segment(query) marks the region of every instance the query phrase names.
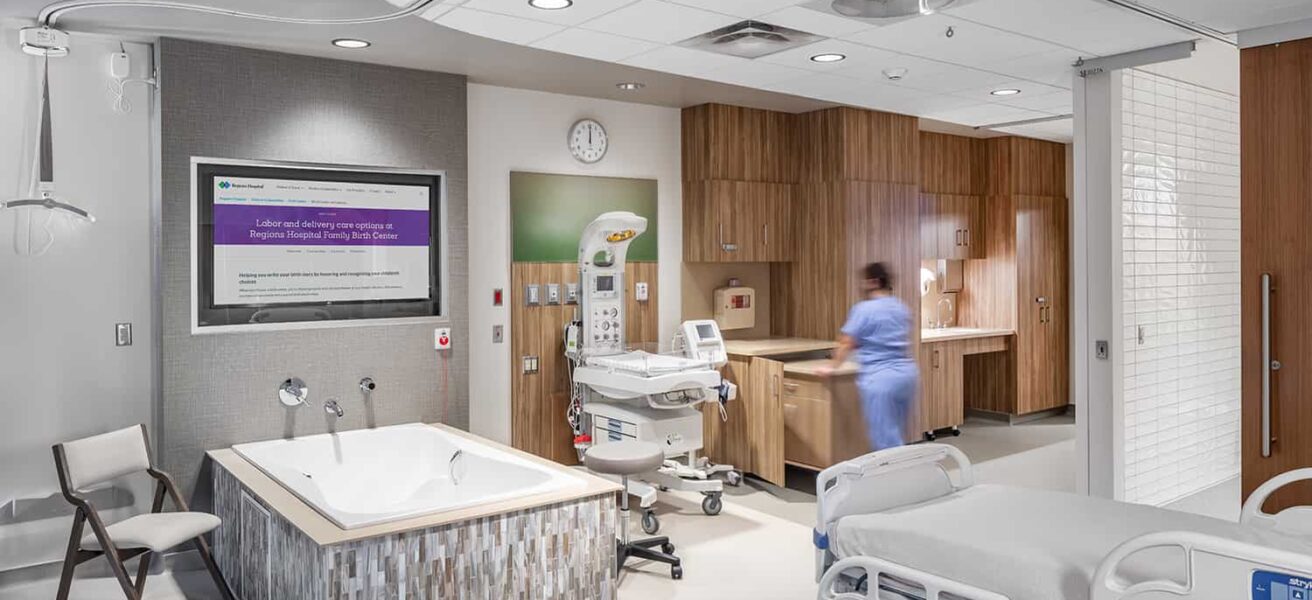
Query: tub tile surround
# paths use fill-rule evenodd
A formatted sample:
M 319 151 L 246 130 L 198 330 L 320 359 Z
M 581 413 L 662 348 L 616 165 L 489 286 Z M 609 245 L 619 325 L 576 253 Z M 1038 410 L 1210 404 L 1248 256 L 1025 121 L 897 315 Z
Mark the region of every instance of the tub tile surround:
M 618 523 L 616 496 L 618 484 L 570 471 L 588 481 L 585 487 L 498 502 L 351 530 L 340 529 L 231 450 L 211 451 L 215 512 L 224 522 L 215 535 L 215 557 L 237 594 L 245 600 L 296 598 L 311 600 L 389 598 L 425 599 L 552 598 L 608 599 L 615 598 L 615 540 Z M 547 466 L 551 463 L 511 450 Z M 457 435 L 471 435 L 442 426 Z

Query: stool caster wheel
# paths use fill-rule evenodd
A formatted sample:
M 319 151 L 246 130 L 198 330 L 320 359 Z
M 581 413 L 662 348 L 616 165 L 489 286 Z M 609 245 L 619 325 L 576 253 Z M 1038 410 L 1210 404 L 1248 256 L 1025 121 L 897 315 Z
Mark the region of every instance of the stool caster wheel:
M 961 431 L 958 427 L 953 427 L 951 431 L 951 435 L 955 437 L 957 437 L 961 436 L 962 432 Z
M 926 441 L 934 442 L 937 438 L 937 432 L 925 432 L 924 437 Z
M 675 546 L 671 543 L 667 543 L 661 545 L 661 552 L 668 554 L 673 554 L 675 551 Z
M 743 475 L 741 471 L 734 470 L 726 472 L 726 483 L 732 487 L 736 487 L 740 486 L 743 480 Z
M 653 510 L 648 510 L 643 513 L 641 520 L 641 527 L 644 532 L 649 535 L 652 535 L 658 532 L 660 528 L 660 522 Z
M 682 566 L 676 565 L 671 567 L 671 575 L 674 580 L 681 580 L 683 577 L 683 571 Z
M 718 494 L 709 494 L 702 500 L 702 509 L 706 515 L 711 516 L 718 515 L 722 509 L 722 500 Z

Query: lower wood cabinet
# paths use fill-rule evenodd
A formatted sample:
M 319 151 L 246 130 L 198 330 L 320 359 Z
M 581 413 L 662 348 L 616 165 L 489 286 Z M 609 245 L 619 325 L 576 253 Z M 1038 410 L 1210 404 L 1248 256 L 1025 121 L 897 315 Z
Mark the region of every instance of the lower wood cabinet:
M 963 372 L 962 359 L 964 355 L 962 345 L 954 340 L 934 343 L 922 343 L 919 351 L 920 381 L 920 392 L 913 421 L 918 424 L 918 430 L 913 432 L 912 438 L 919 438 L 922 434 L 959 426 L 964 420 Z

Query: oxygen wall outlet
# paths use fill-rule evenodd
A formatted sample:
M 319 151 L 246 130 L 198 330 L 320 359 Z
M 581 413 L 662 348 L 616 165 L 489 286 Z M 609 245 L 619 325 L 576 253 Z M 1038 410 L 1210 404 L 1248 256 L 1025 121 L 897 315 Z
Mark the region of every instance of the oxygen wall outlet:
M 434 346 L 436 350 L 441 351 L 450 350 L 452 343 L 450 329 L 448 328 L 436 328 L 434 336 Z

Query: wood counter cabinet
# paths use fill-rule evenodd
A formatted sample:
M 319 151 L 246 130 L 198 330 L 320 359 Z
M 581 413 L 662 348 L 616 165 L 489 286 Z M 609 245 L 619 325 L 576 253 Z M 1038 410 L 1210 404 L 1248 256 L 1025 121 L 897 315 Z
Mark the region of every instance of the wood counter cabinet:
M 1011 332 L 990 332 L 985 335 L 955 336 L 949 335 L 923 335 L 918 355 L 921 376 L 916 415 L 913 420 L 919 424 L 919 429 L 911 437 L 924 436 L 932 440 L 938 431 L 955 430 L 964 422 L 966 402 L 964 359 L 969 355 L 1010 351 L 1013 336 Z M 1010 373 L 998 372 L 995 377 L 1010 377 Z
M 857 371 L 855 365 L 848 365 L 825 378 L 817 374 L 818 368 L 831 362 L 827 359 L 785 362 L 781 403 L 784 419 L 784 458 L 786 463 L 811 469 L 820 470 L 836 463 L 868 453 L 870 449 L 858 391 L 855 383 Z

